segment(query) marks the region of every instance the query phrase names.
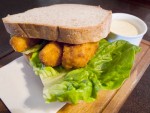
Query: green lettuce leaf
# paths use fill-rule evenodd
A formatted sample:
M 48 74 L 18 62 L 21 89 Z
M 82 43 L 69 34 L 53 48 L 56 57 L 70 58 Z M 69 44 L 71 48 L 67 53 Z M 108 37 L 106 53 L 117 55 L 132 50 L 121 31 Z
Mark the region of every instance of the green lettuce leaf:
M 65 101 L 73 103 L 77 103 L 81 100 L 83 100 L 87 102 L 91 102 L 92 101 L 96 98 L 97 94 L 98 91 L 102 89 L 105 90 L 110 90 L 114 89 L 119 88 L 124 81 L 124 80 L 128 78 L 133 65 L 134 64 L 135 54 L 140 51 L 140 48 L 129 43 L 125 41 L 121 40 L 114 42 L 110 43 L 103 39 L 99 43 L 99 47 L 95 55 L 89 62 L 86 67 L 72 70 L 68 71 L 64 69 L 64 68 L 60 66 L 52 68 L 53 67 L 48 66 L 44 66 L 40 61 L 38 57 L 38 51 L 34 53 L 33 54 L 30 60 L 30 64 L 32 65 L 33 69 L 37 75 L 39 75 L 43 83 L 44 87 L 43 92 L 43 96 L 46 102 L 47 103 L 55 101 L 61 101 L 61 102 Z
M 101 42 L 100 40 L 100 45 L 96 54 L 95 57 L 90 60 L 88 64 L 88 67 L 92 68 L 96 73 L 98 73 L 97 75 L 102 87 L 100 88 L 104 89 L 108 89 L 110 90 L 115 89 L 120 87 L 124 80 L 128 78 L 130 74 L 131 69 L 134 63 L 135 55 L 136 53 L 140 51 L 140 48 L 129 43 L 125 41 L 121 40 L 111 43 L 107 42 L 106 40 L 102 40 Z
M 25 54 L 28 54 L 33 53 L 38 51 L 45 46 L 45 45 L 49 42 L 45 40 L 43 41 L 42 41 L 38 44 L 37 44 L 34 46 L 30 48 L 23 52 L 21 53 Z
M 40 76 L 41 80 L 43 84 L 43 85 L 48 87 L 52 85 L 54 83 L 59 82 L 57 81 L 62 80 L 62 78 L 65 74 L 67 71 L 65 71 L 62 67 L 60 70 L 60 67 L 58 67 L 55 69 L 49 66 L 44 66 L 40 61 L 40 60 L 38 56 L 39 54 L 38 50 L 37 52 L 33 53 L 31 58 L 30 59 L 30 64 L 33 68 L 34 71 L 36 75 Z M 60 71 L 57 71 L 58 70 Z
M 35 46 L 31 48 L 26 50 L 27 51 L 25 51 L 21 53 L 27 54 L 35 52 L 41 49 L 42 48 L 42 44 L 39 44 L 35 45 Z

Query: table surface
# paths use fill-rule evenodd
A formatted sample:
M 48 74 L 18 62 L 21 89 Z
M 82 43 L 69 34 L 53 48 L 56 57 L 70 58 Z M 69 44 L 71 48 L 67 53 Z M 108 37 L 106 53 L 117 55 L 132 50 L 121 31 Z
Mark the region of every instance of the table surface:
M 12 0 L 14 1 L 6 0 L 1 0 L 0 7 L 0 18 L 4 17 L 8 14 L 12 14 L 22 12 L 26 10 L 31 8 L 49 5 L 53 4 L 64 3 L 77 3 L 93 5 L 99 5 L 104 8 L 107 9 L 112 10 L 113 14 L 115 12 L 120 12 L 132 14 L 144 20 L 148 26 L 149 29 L 150 27 L 150 1 L 148 0 L 81 0 L 54 0 Z M 136 113 L 141 113 L 141 112 L 145 113 L 149 113 L 150 111 L 150 96 L 147 95 L 150 95 L 150 77 L 147 75 L 150 75 L 150 66 L 145 73 L 142 79 L 124 104 L 119 112 L 122 113 L 131 113 L 129 112 Z M 10 47 L 9 42 L 10 37 L 8 33 L 5 30 L 5 29 L 1 19 L 0 22 L 0 40 L 1 38 L 0 45 L 0 68 L 21 55 L 22 54 L 14 52 L 12 48 Z M 150 41 L 150 31 L 148 28 L 148 31 L 144 37 L 146 40 Z M 3 110 L 7 113 L 7 111 L 3 103 L 0 103 L 0 111 L 3 107 Z

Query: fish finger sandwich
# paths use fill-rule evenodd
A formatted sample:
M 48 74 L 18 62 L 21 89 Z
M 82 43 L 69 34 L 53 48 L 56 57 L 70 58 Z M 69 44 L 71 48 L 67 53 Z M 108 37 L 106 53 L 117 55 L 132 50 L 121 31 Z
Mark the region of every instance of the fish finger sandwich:
M 11 44 L 15 51 L 20 52 L 28 56 L 31 65 L 36 75 L 40 77 L 42 82 L 44 86 L 43 91 L 43 97 L 47 103 L 57 101 L 65 102 L 77 103 L 81 100 L 86 102 L 90 102 L 96 99 L 97 94 L 99 90 L 104 89 L 112 90 L 111 89 L 119 88 L 124 80 L 129 77 L 132 66 L 134 62 L 135 54 L 139 51 L 139 47 L 133 45 L 127 42 L 122 40 L 111 43 L 102 38 L 106 38 L 110 31 L 110 26 L 111 22 L 112 12 L 108 10 L 103 9 L 99 6 L 93 6 L 77 4 L 59 4 L 55 5 L 47 6 L 45 7 L 35 8 L 22 13 L 7 16 L 2 19 L 6 28 L 7 32 L 11 34 L 10 44 Z

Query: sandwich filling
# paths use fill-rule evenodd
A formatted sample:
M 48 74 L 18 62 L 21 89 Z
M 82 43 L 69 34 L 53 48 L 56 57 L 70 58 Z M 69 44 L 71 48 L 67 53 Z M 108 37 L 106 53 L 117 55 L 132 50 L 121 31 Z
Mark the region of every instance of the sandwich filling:
M 129 77 L 134 61 L 136 53 L 140 51 L 140 48 L 127 42 L 128 41 L 121 40 L 114 42 L 110 43 L 104 39 L 103 39 L 98 42 L 94 42 L 77 45 L 48 41 L 32 39 L 28 38 L 16 37 L 15 36 L 11 38 L 10 43 L 15 51 L 21 52 L 27 55 L 29 59 L 31 65 L 36 75 L 39 75 L 44 86 L 43 91 L 43 96 L 47 104 L 55 101 L 77 103 L 81 100 L 86 102 L 90 102 L 96 99 L 98 91 L 103 90 L 110 90 L 114 89 L 119 88 L 124 81 Z
M 78 68 L 85 67 L 89 61 L 94 55 L 98 47 L 99 42 L 93 42 L 81 44 L 67 44 L 51 41 L 45 41 L 45 43 L 40 43 L 44 41 L 43 40 L 37 39 L 28 38 L 20 37 L 13 36 L 10 41 L 10 43 L 14 49 L 14 50 L 18 52 L 22 52 L 26 54 L 32 53 L 34 51 L 39 50 L 39 58 L 42 63 L 46 66 L 49 66 L 54 67 L 60 65 L 61 65 L 66 69 Z M 32 48 L 37 48 L 33 50 Z M 38 45 L 40 46 L 37 46 Z

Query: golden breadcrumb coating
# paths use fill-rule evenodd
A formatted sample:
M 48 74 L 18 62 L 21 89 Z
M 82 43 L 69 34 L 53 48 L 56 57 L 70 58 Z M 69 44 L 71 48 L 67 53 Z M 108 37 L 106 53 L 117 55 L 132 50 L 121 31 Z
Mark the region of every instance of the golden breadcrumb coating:
M 63 53 L 62 62 L 63 67 L 65 67 L 67 69 L 76 68 L 85 67 L 90 59 L 92 58 L 96 51 L 98 47 L 98 42 L 91 42 L 93 43 L 88 43 L 76 45 L 64 45 Z
M 27 38 L 23 37 L 14 36 L 10 39 L 10 43 L 14 50 L 18 52 L 23 52 L 35 45 L 41 41 L 38 39 Z
M 53 67 L 59 65 L 61 62 L 62 53 L 62 49 L 61 45 L 56 42 L 51 42 L 49 43 L 41 50 L 39 54 L 39 58 L 44 65 L 48 66 L 52 66 Z

